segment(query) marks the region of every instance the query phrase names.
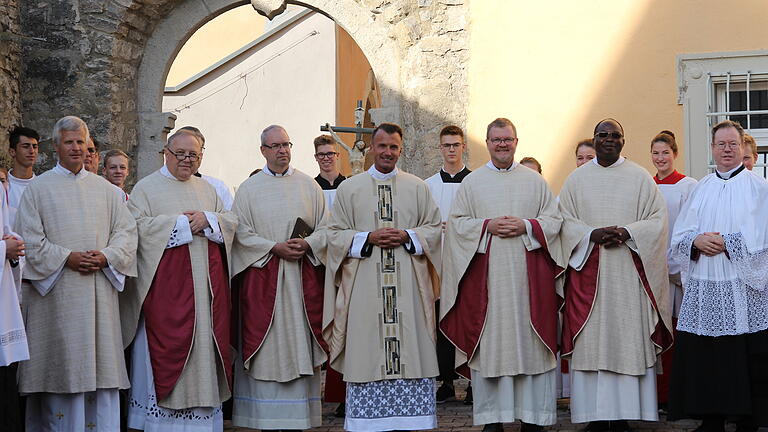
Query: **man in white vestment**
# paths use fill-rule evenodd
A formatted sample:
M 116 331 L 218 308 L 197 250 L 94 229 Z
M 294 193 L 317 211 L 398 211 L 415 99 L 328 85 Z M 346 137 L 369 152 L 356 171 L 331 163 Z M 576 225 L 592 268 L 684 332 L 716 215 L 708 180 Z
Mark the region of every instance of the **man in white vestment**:
M 441 223 L 439 211 L 426 184 L 415 176 L 400 171 L 396 164 L 403 148 L 402 130 L 397 124 L 383 123 L 375 128 L 372 137 L 373 166 L 366 172 L 352 177 L 341 184 L 325 230 L 328 240 L 326 294 L 323 322 L 324 335 L 330 346 L 330 366 L 343 374 L 347 387 L 345 429 L 352 431 L 421 430 L 437 427 L 434 384 L 438 371 L 436 355 L 436 329 L 434 303 L 439 289 L 437 276 L 440 267 L 441 239 Z
M 198 172 L 195 172 L 195 176 L 203 179 L 213 186 L 219 196 L 224 204 L 226 210 L 231 210 L 233 202 L 233 197 L 230 188 L 220 179 L 210 176 L 204 175 Z M 190 131 L 197 135 L 202 142 L 204 151 L 205 147 L 205 137 L 197 127 L 191 126 L 185 126 L 178 129 Z M 203 162 L 201 160 L 198 166 Z
M 314 179 L 290 166 L 292 144 L 285 128 L 273 124 L 262 132 L 260 149 L 267 163 L 261 171 L 248 178 L 237 191 L 233 208 L 239 220 L 233 251 L 232 268 L 239 282 L 239 348 L 235 365 L 235 391 L 233 413 L 233 425 L 264 430 L 301 430 L 321 426 L 321 366 L 327 358 L 321 332 L 324 272 L 320 258 L 324 256 L 324 237 L 321 231 L 313 233 L 325 215 L 325 199 Z
M 454 197 L 463 179 L 471 172 L 463 162 L 463 154 L 466 150 L 464 134 L 462 129 L 454 125 L 444 126 L 439 135 L 439 148 L 443 161 L 443 165 L 439 172 L 425 180 L 440 211 L 444 231 Z M 454 380 L 456 376 L 454 369 L 455 348 L 439 330 L 437 336 L 437 355 L 440 373 L 438 379 L 442 382 L 436 393 L 436 402 L 439 404 L 455 398 Z M 472 390 L 470 385 L 467 389 L 467 395 L 464 402 L 468 404 L 472 402 Z M 436 310 L 439 310 L 440 300 L 436 304 Z
M 621 156 L 625 133 L 617 120 L 607 119 L 598 123 L 594 131 L 596 158 L 569 174 L 558 199 L 563 219 L 561 238 L 564 257 L 569 263 L 566 279 L 562 356 L 569 359 L 572 379 L 570 407 L 573 423 L 589 422 L 588 431 L 623 431 L 629 428 L 627 420 L 657 421 L 656 368 L 658 356 L 672 345 L 671 320 L 666 252 L 667 232 L 667 212 L 663 196 L 646 170 Z
M 459 189 L 452 207 L 443 252 L 440 328 L 458 348 L 456 363 L 463 375 L 470 371 L 474 389 L 473 419 L 475 424 L 483 424 L 485 432 L 502 432 L 504 422 L 522 421 L 521 431 L 537 431 L 556 422 L 556 362 L 559 297 L 556 288 L 555 280 L 562 270 L 560 255 L 559 233 L 562 221 L 555 201 L 544 179 L 536 172 L 513 160 L 518 141 L 516 127 L 507 118 L 499 118 L 488 124 L 486 143 L 491 160 L 466 178 Z
M 19 432 L 23 430 L 17 385 L 17 362 L 29 359 L 29 353 L 25 329 L 19 304 L 19 296 L 21 288 L 21 269 L 18 261 L 24 254 L 24 243 L 21 238 L 12 232 L 9 223 L 9 214 L 4 188 L 0 193 L 0 227 L 2 227 L 2 240 L 0 240 L 0 256 L 4 260 L 0 270 L 0 401 L 0 419 L 3 419 L 3 430 L 10 432 Z
M 727 120 L 715 125 L 712 130 L 711 152 L 716 165 L 715 172 L 704 177 L 693 190 L 678 215 L 671 242 L 671 256 L 680 266 L 684 290 L 677 326 L 678 331 L 670 386 L 669 419 L 695 418 L 704 420 L 698 431 L 723 432 L 726 418 L 739 420 L 737 431 L 749 432 L 768 425 L 768 226 L 768 182 L 742 164 L 744 153 L 751 151 L 743 141 L 744 131 L 739 123 Z
M 206 182 L 194 176 L 202 154 L 202 143 L 194 133 L 181 130 L 170 136 L 165 147 L 165 166 L 136 183 L 128 203 L 128 208 L 135 218 L 139 235 L 138 251 L 139 273 L 132 290 L 121 296 L 121 313 L 125 343 L 133 342 L 131 365 L 131 387 L 128 421 L 129 428 L 160 432 L 219 431 L 223 428 L 222 403 L 231 396 L 232 382 L 230 336 L 229 254 L 236 224 L 236 217 L 225 209 L 214 189 Z
M 55 430 L 78 431 L 117 431 L 120 427 L 118 390 L 130 387 L 124 360 L 119 314 L 118 293 L 123 290 L 126 276 L 136 276 L 136 223 L 107 180 L 85 170 L 83 165 L 89 133 L 86 124 L 80 118 L 69 116 L 58 120 L 53 129 L 53 145 L 60 161 L 55 168 L 39 176 L 25 189 L 17 215 L 15 229 L 27 243 L 24 277 L 31 281 L 31 286 L 24 285 L 23 299 L 30 360 L 19 364 L 19 391 L 27 395 L 26 430 L 30 432 Z
M 35 177 L 33 167 L 38 155 L 39 135 L 36 131 L 29 128 L 21 127 L 16 127 L 9 133 L 9 153 L 12 159 L 13 165 L 8 174 L 8 193 L 7 195 L 9 207 L 9 226 L 13 226 L 16 214 L 23 192 Z

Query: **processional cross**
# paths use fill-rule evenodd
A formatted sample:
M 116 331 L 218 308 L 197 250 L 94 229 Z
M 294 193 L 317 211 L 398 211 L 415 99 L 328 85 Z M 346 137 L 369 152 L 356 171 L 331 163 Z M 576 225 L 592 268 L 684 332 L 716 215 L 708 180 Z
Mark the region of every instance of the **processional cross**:
M 374 129 L 362 127 L 364 119 L 365 110 L 362 105 L 362 100 L 358 100 L 355 112 L 355 127 L 350 127 L 332 126 L 328 123 L 320 127 L 320 131 L 329 132 L 336 142 L 347 151 L 352 169 L 352 175 L 358 174 L 363 171 L 364 165 L 365 154 L 368 148 L 363 138 L 363 134 L 372 134 Z M 337 133 L 355 133 L 355 143 L 351 148 L 343 142 Z

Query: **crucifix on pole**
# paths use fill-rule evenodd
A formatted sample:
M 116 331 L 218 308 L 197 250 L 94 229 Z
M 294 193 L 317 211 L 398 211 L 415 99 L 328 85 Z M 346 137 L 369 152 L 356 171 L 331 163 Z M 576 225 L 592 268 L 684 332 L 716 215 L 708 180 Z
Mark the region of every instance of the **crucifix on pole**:
M 364 119 L 365 110 L 362 105 L 362 100 L 358 100 L 355 112 L 355 127 L 348 127 L 332 126 L 328 123 L 320 127 L 320 131 L 329 132 L 336 142 L 347 151 L 352 169 L 352 175 L 358 174 L 362 172 L 364 167 L 364 160 L 367 147 L 363 137 L 364 134 L 372 134 L 374 129 L 362 127 Z M 355 143 L 351 148 L 343 142 L 337 133 L 355 133 Z

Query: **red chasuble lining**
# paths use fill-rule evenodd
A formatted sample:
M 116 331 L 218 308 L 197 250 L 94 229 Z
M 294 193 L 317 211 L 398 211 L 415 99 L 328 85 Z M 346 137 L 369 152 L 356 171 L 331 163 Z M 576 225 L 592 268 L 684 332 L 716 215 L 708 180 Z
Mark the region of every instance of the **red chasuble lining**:
M 174 388 L 184 368 L 192 346 L 195 328 L 195 313 L 194 282 L 188 244 L 165 250 L 157 269 L 154 279 L 144 303 L 143 308 L 156 393 L 158 401 L 165 399 Z M 230 318 L 229 313 L 231 304 L 226 260 L 220 246 L 208 240 L 208 267 L 211 285 L 211 316 L 214 341 L 227 378 L 229 388 L 232 389 L 232 361 L 230 345 Z
M 562 341 L 563 345 L 562 356 L 570 355 L 573 351 L 576 338 L 586 324 L 596 296 L 597 289 L 599 262 L 599 246 L 595 245 L 585 265 L 580 272 L 569 267 L 566 282 L 566 300 Z M 652 342 L 661 348 L 662 352 L 670 348 L 673 342 L 673 337 L 663 320 L 659 312 L 656 300 L 646 276 L 643 264 L 638 254 L 630 250 L 636 268 L 644 289 L 650 300 L 653 308 L 657 312 L 658 320 L 655 329 L 651 336 Z
M 472 379 L 468 363 L 472 358 L 477 347 L 483 330 L 487 313 L 488 297 L 487 284 L 491 239 L 489 239 L 485 254 L 476 253 L 471 260 L 465 272 L 458 285 L 456 301 L 451 309 L 440 322 L 440 329 L 449 341 L 468 356 L 467 362 L 457 367 L 456 372 L 468 379 Z M 485 219 L 480 238 L 484 238 L 489 220 Z
M 168 396 L 178 380 L 186 363 L 192 344 L 195 325 L 195 310 L 194 287 L 191 262 L 188 244 L 164 250 L 164 252 L 143 305 L 143 311 L 157 399 L 159 402 Z
M 274 314 L 275 303 L 277 294 L 277 283 L 280 258 L 272 257 L 264 268 L 250 267 L 243 272 L 242 283 L 240 287 L 240 300 L 242 353 L 244 364 L 259 350 L 269 330 Z M 325 266 L 314 267 L 305 256 L 301 264 L 303 297 L 304 303 L 305 315 L 314 337 L 318 344 L 327 352 L 329 347 L 322 337 L 322 315 Z
M 534 237 L 541 244 L 540 248 L 530 251 L 526 251 L 526 261 L 528 277 L 531 325 L 541 340 L 554 355 L 557 353 L 558 318 L 557 313 L 562 303 L 562 299 L 556 294 L 555 281 L 556 277 L 564 270 L 557 266 L 549 254 L 545 235 L 537 219 L 528 219 L 532 229 Z

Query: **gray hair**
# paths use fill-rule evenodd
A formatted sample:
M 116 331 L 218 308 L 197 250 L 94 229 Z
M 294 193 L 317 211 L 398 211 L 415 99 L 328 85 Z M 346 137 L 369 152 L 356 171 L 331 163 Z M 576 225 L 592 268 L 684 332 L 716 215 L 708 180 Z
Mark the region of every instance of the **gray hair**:
M 204 147 L 204 142 L 200 134 L 193 131 L 189 129 L 180 129 L 168 137 L 166 146 L 170 146 L 175 139 L 181 136 L 190 136 L 194 137 L 201 147 L 201 151 Z
M 185 126 L 178 129 L 179 131 L 184 130 L 190 131 L 194 133 L 199 139 L 204 147 L 205 143 L 205 138 L 204 136 L 198 128 L 193 126 Z
M 267 134 L 271 131 L 275 129 L 279 129 L 287 133 L 287 131 L 282 126 L 273 124 L 269 126 L 263 130 L 260 137 L 261 145 L 267 145 L 266 140 Z
M 58 145 L 60 141 L 62 131 L 77 131 L 84 130 L 86 137 L 90 137 L 89 129 L 84 121 L 78 117 L 74 116 L 65 116 L 57 121 L 54 126 L 52 136 L 54 145 Z

